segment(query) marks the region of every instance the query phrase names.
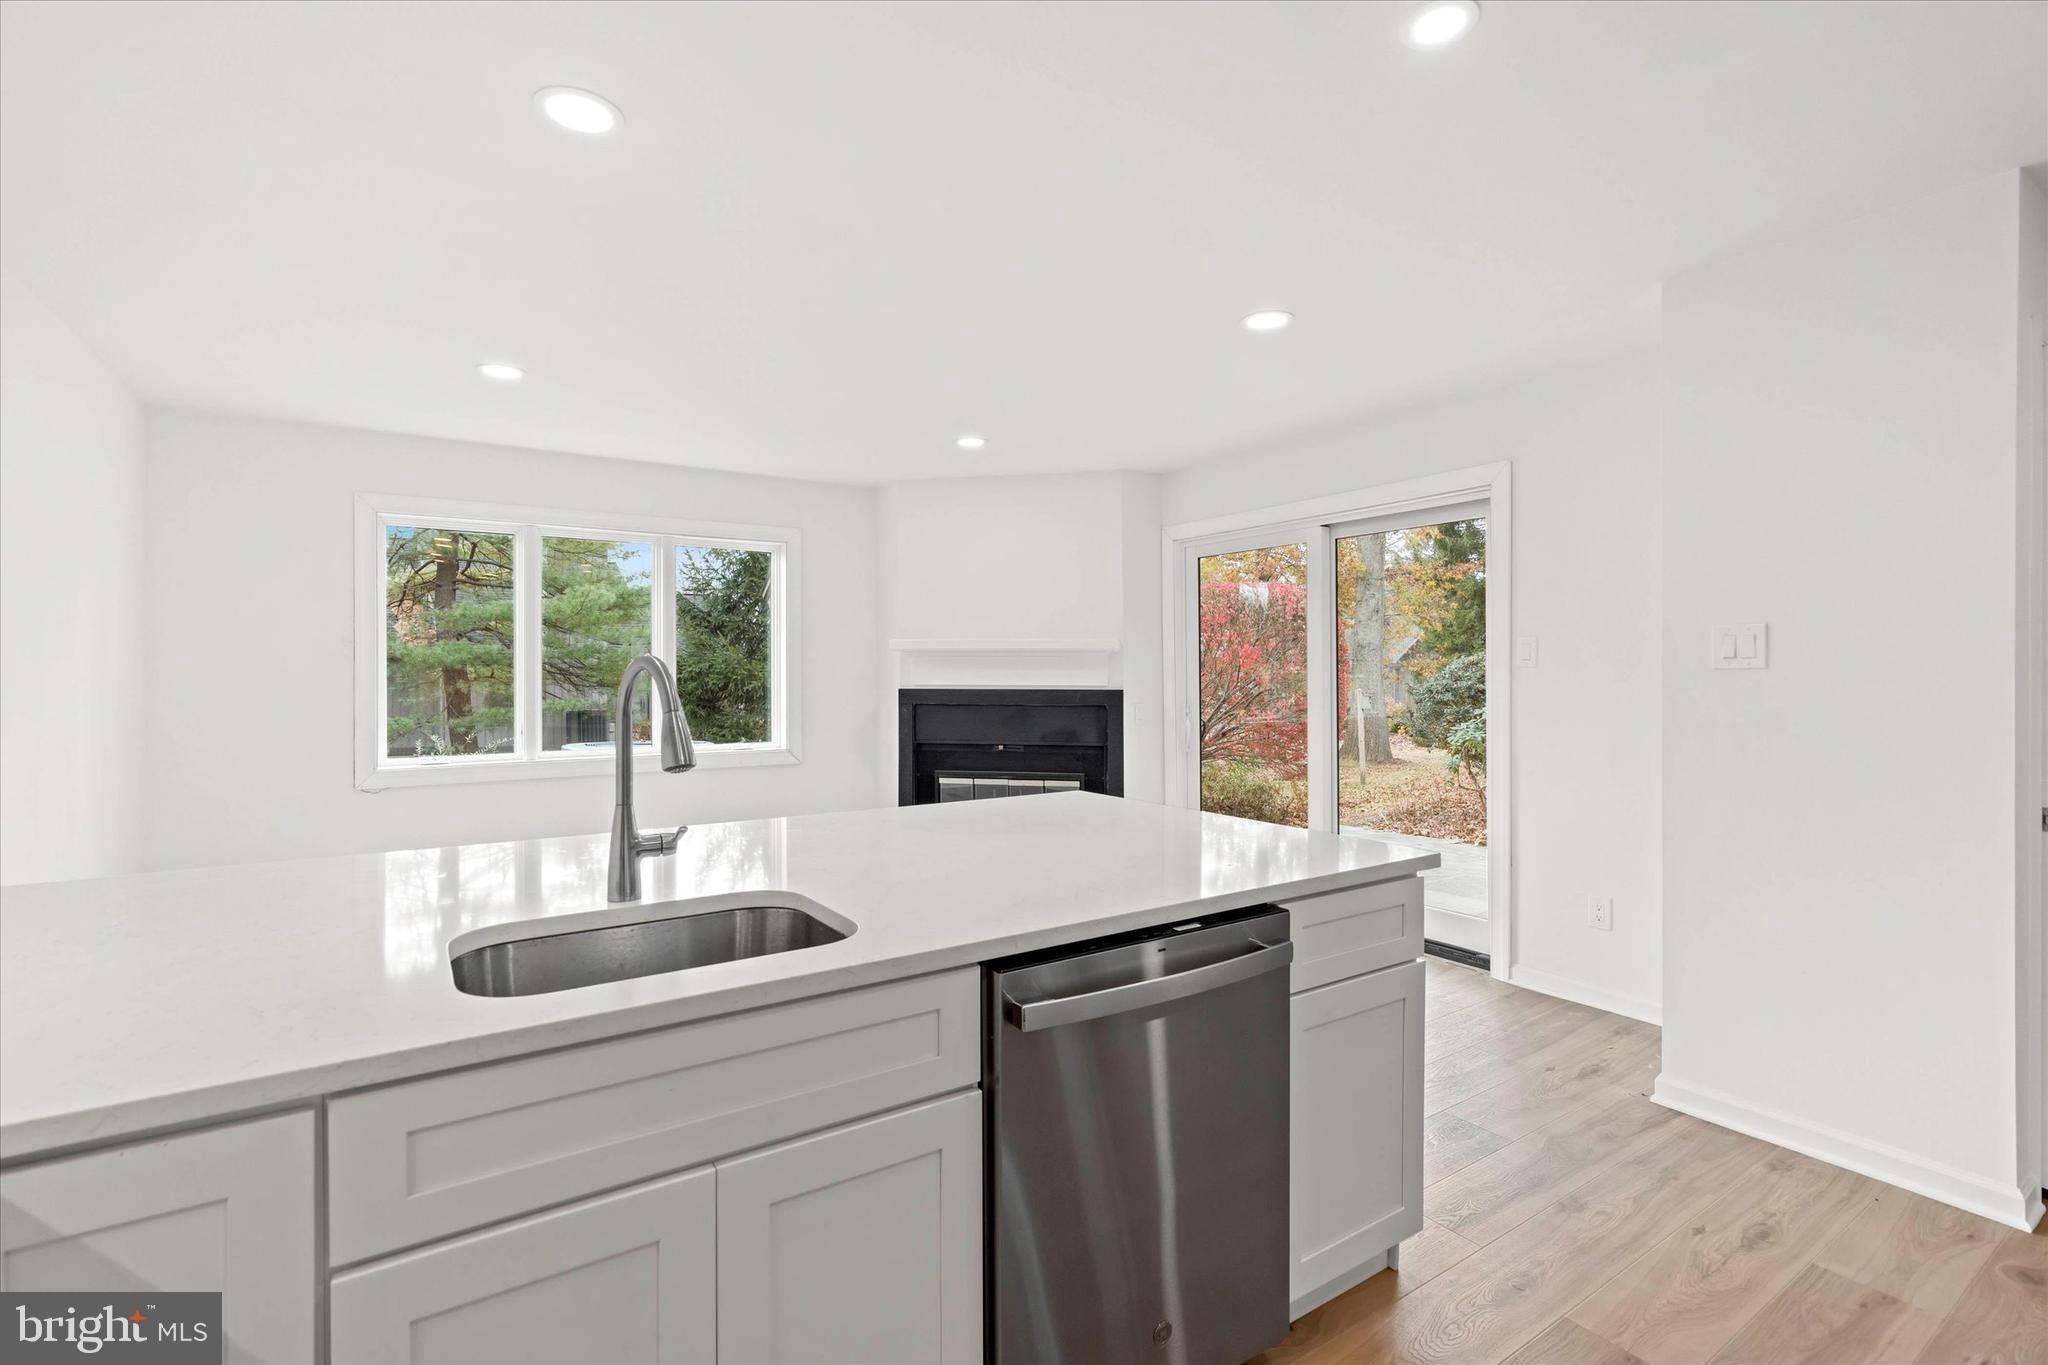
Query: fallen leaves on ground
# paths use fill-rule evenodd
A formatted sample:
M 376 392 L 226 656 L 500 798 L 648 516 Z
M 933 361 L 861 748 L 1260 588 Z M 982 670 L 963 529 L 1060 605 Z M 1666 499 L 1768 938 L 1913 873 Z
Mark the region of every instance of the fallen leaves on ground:
M 1442 753 L 1417 746 L 1404 735 L 1392 737 L 1393 761 L 1366 765 L 1362 773 L 1354 755 L 1340 756 L 1339 823 L 1386 832 L 1484 845 L 1488 828 L 1483 794 L 1453 780 Z

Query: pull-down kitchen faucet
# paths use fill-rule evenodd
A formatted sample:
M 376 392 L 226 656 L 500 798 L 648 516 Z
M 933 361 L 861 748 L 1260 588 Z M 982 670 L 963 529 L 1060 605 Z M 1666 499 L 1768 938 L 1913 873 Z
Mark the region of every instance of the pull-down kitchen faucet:
M 616 799 L 611 835 L 608 874 L 608 900 L 615 903 L 637 900 L 640 894 L 639 858 L 672 853 L 688 827 L 683 824 L 670 833 L 643 835 L 638 832 L 633 807 L 633 746 L 630 711 L 634 685 L 643 674 L 649 677 L 659 713 L 654 722 L 658 731 L 663 771 L 684 772 L 695 766 L 693 741 L 686 719 L 678 703 L 674 682 L 665 664 L 649 653 L 635 657 L 624 671 L 617 693 L 613 723 L 616 764 Z

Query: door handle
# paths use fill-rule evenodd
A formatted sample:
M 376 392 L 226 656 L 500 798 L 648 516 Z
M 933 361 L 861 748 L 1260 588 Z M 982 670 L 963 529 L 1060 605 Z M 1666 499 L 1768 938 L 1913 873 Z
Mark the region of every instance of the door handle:
M 1002 1008 L 1005 1020 L 1022 1031 L 1029 1032 L 1129 1012 L 1182 999 L 1250 979 L 1287 966 L 1293 958 L 1292 941 L 1255 947 L 1254 951 L 1186 971 L 1075 995 L 1021 1003 L 1005 995 Z

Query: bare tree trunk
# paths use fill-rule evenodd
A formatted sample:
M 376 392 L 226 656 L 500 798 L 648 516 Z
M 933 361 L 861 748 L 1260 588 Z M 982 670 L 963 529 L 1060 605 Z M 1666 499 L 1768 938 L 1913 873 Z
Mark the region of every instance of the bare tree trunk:
M 1357 746 L 1361 775 L 1368 764 L 1393 760 L 1387 721 L 1385 627 L 1385 534 L 1359 536 L 1358 545 L 1361 560 L 1355 616 L 1351 670 Z
M 454 752 L 473 753 L 477 748 L 477 736 L 474 724 L 465 724 L 473 711 L 469 676 L 467 668 L 442 668 L 441 675 L 444 719 L 447 729 L 447 741 Z M 439 639 L 439 613 L 454 605 L 459 571 L 459 536 L 455 542 L 445 547 L 435 545 L 435 577 L 432 600 L 437 614 L 436 632 Z

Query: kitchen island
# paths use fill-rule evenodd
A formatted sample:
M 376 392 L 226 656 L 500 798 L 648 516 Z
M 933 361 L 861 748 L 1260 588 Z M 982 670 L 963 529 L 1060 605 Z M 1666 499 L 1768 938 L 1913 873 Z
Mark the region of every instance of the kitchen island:
M 1297 1247 L 1295 1308 L 1369 1273 L 1419 1220 L 1420 1115 L 1404 1102 L 1410 1051 L 1419 1078 L 1421 972 L 1398 976 L 1420 951 L 1419 872 L 1437 864 L 1431 852 L 1078 793 L 704 825 L 685 834 L 676 855 L 647 861 L 641 901 L 607 906 L 603 835 L 159 873 L 0 891 L 0 1250 L 8 1287 L 97 1265 L 144 1287 L 156 1264 L 187 1222 L 226 1285 L 232 1358 L 458 1358 L 494 1331 L 534 1359 L 575 1339 L 589 1358 L 761 1359 L 892 1349 L 967 1360 L 980 1352 L 979 963 L 1269 902 L 1293 915 L 1295 1013 L 1317 1037 L 1294 1052 L 1295 1204 L 1338 1149 L 1362 1152 L 1388 1172 L 1338 1169 L 1310 1202 L 1320 1226 Z M 806 906 L 846 937 L 793 951 L 544 994 L 491 998 L 456 990 L 450 957 L 493 943 L 767 901 Z M 846 1284 L 815 1283 L 800 1321 L 776 1295 L 790 1259 L 815 1282 L 833 1247 L 890 1246 L 911 1239 Z M 1395 1050 L 1346 1085 L 1342 1019 L 1369 1019 Z M 591 1304 L 597 1339 L 546 1337 L 553 1294 Z M 1377 1105 L 1399 1126 L 1343 1142 L 1334 1130 Z M 1350 1191 L 1378 1231 L 1329 1226 Z M 922 1318 L 892 1296 L 932 1276 Z M 801 1193 L 831 1188 L 844 1206 L 805 1206 Z M 893 1171 L 863 1195 L 859 1174 Z

